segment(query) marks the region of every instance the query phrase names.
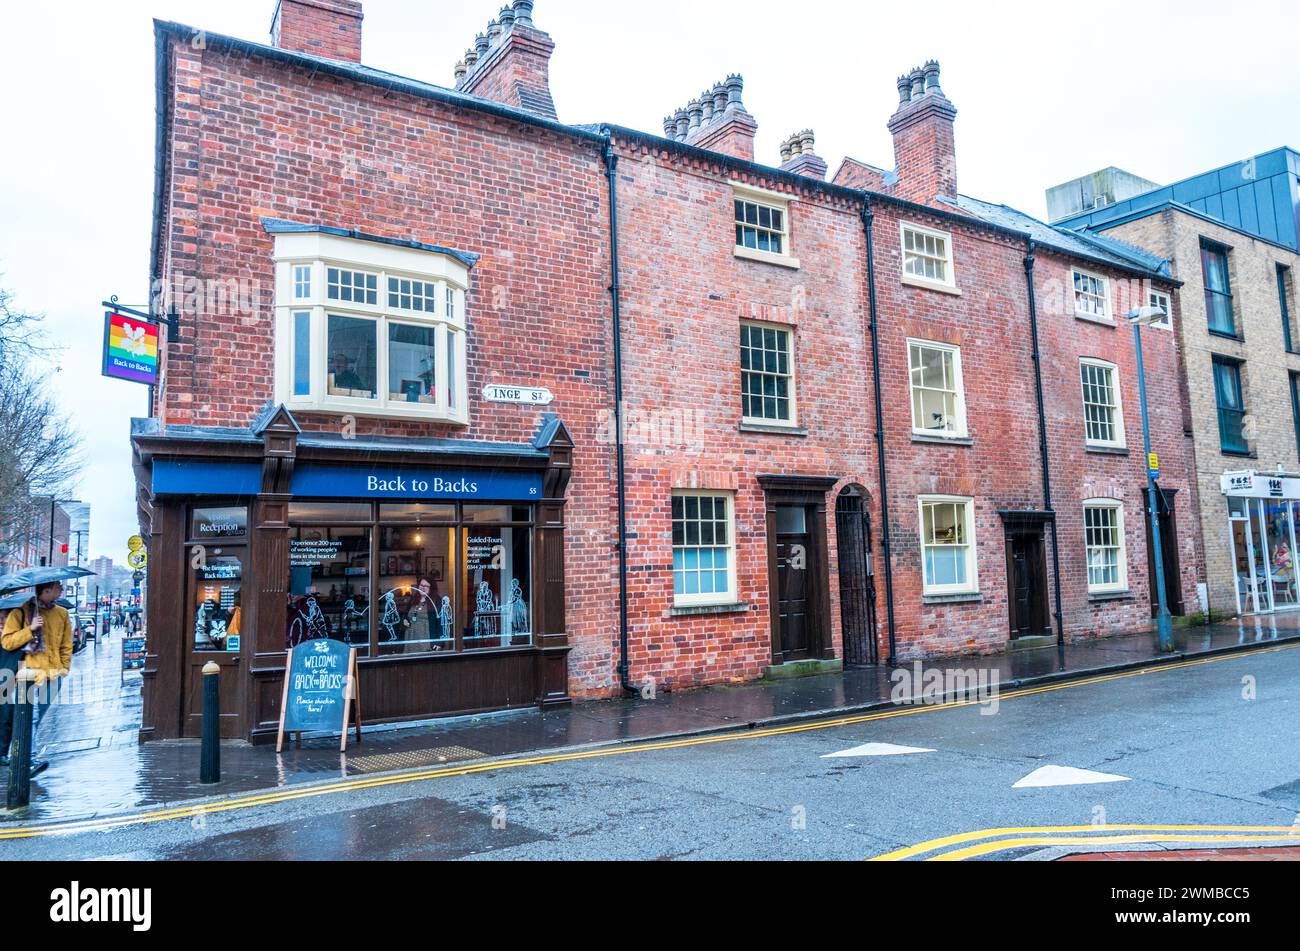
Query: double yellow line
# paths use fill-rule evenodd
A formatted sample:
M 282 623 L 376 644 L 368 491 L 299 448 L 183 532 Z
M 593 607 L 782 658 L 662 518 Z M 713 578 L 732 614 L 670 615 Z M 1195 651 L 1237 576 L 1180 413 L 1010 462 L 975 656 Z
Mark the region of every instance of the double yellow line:
M 913 859 L 928 852 L 936 852 L 924 861 L 960 861 L 1018 848 L 1062 846 L 1088 846 L 1090 851 L 1105 851 L 1097 846 L 1120 844 L 1194 843 L 1219 846 L 1227 843 L 1254 848 L 1260 843 L 1300 846 L 1300 826 L 1165 825 L 1076 825 L 1069 826 L 1013 827 L 981 830 L 938 838 L 873 857 L 868 861 L 900 861 Z M 1134 832 L 1139 834 L 1118 835 L 1122 832 Z
M 123 827 L 202 817 L 214 814 L 280 804 L 292 801 L 475 774 L 611 757 L 688 748 L 728 742 L 744 741 L 830 729 L 981 704 L 980 700 L 962 700 L 930 705 L 910 706 L 869 713 L 774 727 L 672 740 L 605 747 L 561 753 L 481 761 L 419 771 L 284 788 L 219 800 L 201 801 L 166 809 L 99 818 L 14 827 L 0 826 L 0 840 L 29 838 L 106 831 Z M 1282 645 L 1017 690 L 997 695 L 998 702 L 1044 693 L 1131 678 L 1278 651 L 1300 649 L 1300 644 Z

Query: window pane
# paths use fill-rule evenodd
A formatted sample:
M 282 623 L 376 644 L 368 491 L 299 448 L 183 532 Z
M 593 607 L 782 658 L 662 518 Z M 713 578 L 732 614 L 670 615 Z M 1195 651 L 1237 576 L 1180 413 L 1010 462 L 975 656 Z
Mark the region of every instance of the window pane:
M 289 519 L 291 526 L 319 522 L 349 521 L 347 522 L 370 521 L 372 517 L 372 506 L 368 503 L 343 503 L 303 502 L 295 501 L 289 505 Z
M 310 312 L 296 312 L 293 316 L 294 339 L 293 348 L 293 392 L 295 396 L 310 396 Z
M 399 521 L 422 522 L 441 522 L 456 521 L 456 506 L 451 504 L 405 503 L 380 504 L 380 521 L 395 522 Z
M 458 529 L 451 527 L 381 528 L 377 568 L 380 592 L 377 611 L 378 645 L 380 655 L 440 652 L 454 650 L 455 623 L 453 574 L 455 541 Z
M 373 399 L 376 395 L 377 359 L 375 322 L 363 319 L 330 315 L 328 322 L 328 349 L 331 355 L 328 376 L 328 390 L 330 395 Z
M 198 651 L 236 653 L 241 650 L 241 618 L 242 557 L 239 551 L 215 549 L 208 552 L 204 564 L 194 570 L 192 585 L 194 590 L 193 625 L 194 648 Z
M 457 377 L 457 334 L 449 330 L 446 335 L 447 349 L 447 397 L 448 407 L 453 410 L 458 408 Z
M 400 402 L 430 404 L 436 403 L 435 377 L 436 355 L 436 330 L 431 327 L 419 327 L 401 324 L 389 324 L 389 400 Z
M 224 538 L 247 537 L 248 508 L 243 506 L 238 507 L 196 508 L 192 513 L 189 538 L 193 540 Z
M 532 521 L 532 512 L 530 507 L 525 505 L 512 506 L 508 505 L 477 505 L 465 504 L 463 508 L 463 519 L 466 521 L 482 523 L 507 522 L 519 522 L 528 523 Z
M 461 529 L 465 553 L 464 588 L 467 600 L 466 621 L 463 634 L 465 650 L 478 650 L 531 645 L 531 529 L 503 527 L 498 528 L 476 527 L 472 529 Z
M 288 586 L 289 606 L 287 616 L 286 649 L 311 640 L 331 638 L 350 644 L 366 655 L 369 649 L 370 613 L 370 528 L 365 526 L 304 526 L 291 530 L 289 542 Z

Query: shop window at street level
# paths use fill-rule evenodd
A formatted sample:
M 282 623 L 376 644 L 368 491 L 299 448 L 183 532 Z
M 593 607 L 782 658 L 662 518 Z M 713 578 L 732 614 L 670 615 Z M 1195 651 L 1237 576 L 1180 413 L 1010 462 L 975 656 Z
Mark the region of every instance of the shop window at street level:
M 243 565 L 242 550 L 217 549 L 206 552 L 202 563 L 193 569 L 191 614 L 194 650 L 202 652 L 238 653 L 241 649 L 242 608 L 241 599 Z
M 285 648 L 291 648 L 310 640 L 335 639 L 356 647 L 363 656 L 369 653 L 371 601 L 370 580 L 370 530 L 369 526 L 301 525 L 292 528 L 289 535 L 288 595 Z
M 527 646 L 532 642 L 530 607 L 532 603 L 531 578 L 531 531 L 528 527 L 475 525 L 461 529 L 464 548 L 464 571 L 463 590 L 466 601 L 466 622 L 463 634 L 464 650 L 471 651 Z
M 455 598 L 454 581 L 456 529 L 450 526 L 407 525 L 381 528 L 377 567 L 379 598 L 376 617 L 379 653 L 383 655 L 446 652 L 455 650 Z

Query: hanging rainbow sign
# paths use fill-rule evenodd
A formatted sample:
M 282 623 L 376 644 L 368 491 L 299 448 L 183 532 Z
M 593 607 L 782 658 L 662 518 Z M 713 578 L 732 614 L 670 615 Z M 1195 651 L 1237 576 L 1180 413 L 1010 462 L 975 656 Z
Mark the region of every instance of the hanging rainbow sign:
M 103 375 L 114 378 L 151 385 L 156 385 L 158 374 L 158 326 L 149 322 L 109 311 L 106 316 Z

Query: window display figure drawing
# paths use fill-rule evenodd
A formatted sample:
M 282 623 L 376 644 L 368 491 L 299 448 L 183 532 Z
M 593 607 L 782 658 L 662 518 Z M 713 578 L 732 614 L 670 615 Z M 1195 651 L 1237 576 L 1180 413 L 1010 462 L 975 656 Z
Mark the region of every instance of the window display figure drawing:
M 388 634 L 387 641 L 392 642 L 399 640 L 397 628 L 401 623 L 402 619 L 396 603 L 394 591 L 388 591 L 383 598 L 383 611 L 379 624 Z
M 479 585 L 476 597 L 476 609 L 473 625 L 473 638 L 486 638 L 500 635 L 500 607 L 493 595 L 488 582 L 482 581 Z
M 328 620 L 318 603 L 318 592 L 312 588 L 308 594 L 298 599 L 290 620 L 286 646 L 291 649 L 306 641 L 331 638 Z
M 368 611 L 368 607 L 361 611 L 357 611 L 355 599 L 350 597 L 345 602 L 341 618 L 344 642 L 350 645 L 353 643 L 353 635 L 359 633 L 359 629 L 364 629 L 364 619 Z
M 512 579 L 508 605 L 506 614 L 511 634 L 530 632 L 527 606 L 524 600 L 519 579 Z
M 453 613 L 449 596 L 443 596 L 441 606 L 438 615 L 440 626 L 441 640 L 446 641 L 451 641 L 452 637 Z

